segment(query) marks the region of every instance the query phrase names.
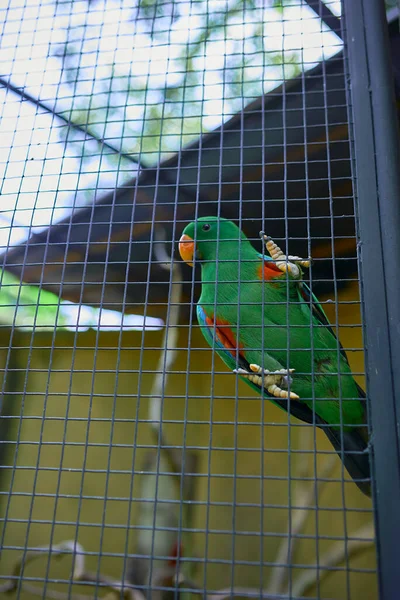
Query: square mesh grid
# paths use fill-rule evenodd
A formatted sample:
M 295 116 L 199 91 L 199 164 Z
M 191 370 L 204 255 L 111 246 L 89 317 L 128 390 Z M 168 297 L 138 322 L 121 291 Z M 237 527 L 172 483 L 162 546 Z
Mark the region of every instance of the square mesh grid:
M 259 230 L 263 229 L 289 254 L 314 258 L 303 277 L 317 296 L 348 356 L 354 378 L 365 389 L 348 108 L 339 2 L 273 1 L 96 1 L 10 0 L 0 11 L 3 27 L 0 60 L 1 136 L 2 200 L 0 226 L 2 261 L 0 356 L 3 394 L 0 455 L 1 577 L 2 589 L 23 600 L 31 598 L 166 597 L 176 596 L 347 599 L 377 597 L 372 502 L 357 489 L 322 430 L 315 426 L 315 397 L 311 396 L 314 424 L 304 423 L 279 409 L 226 368 L 217 354 L 216 340 L 209 347 L 198 326 L 195 307 L 201 292 L 200 268 L 190 269 L 179 256 L 177 243 L 187 223 L 209 215 L 234 220 L 261 253 Z M 332 378 L 338 377 L 340 346 L 336 340 Z M 289 312 L 292 301 L 288 282 L 285 303 Z M 317 356 L 318 345 L 305 349 Z M 317 373 L 307 373 L 315 386 Z

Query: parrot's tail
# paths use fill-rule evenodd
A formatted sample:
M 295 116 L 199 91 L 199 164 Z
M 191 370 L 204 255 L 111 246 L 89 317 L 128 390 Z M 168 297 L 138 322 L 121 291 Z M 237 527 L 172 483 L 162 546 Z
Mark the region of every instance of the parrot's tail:
M 365 428 L 354 429 L 352 432 L 342 432 L 327 426 L 322 426 L 322 428 L 332 444 L 335 450 L 343 462 L 346 469 L 360 490 L 369 497 L 371 497 L 371 485 L 370 456 L 368 448 L 367 436 L 365 434 Z
M 264 394 L 271 397 L 274 403 L 287 412 L 290 405 L 290 414 L 302 421 L 316 426 L 320 428 L 324 431 L 343 463 L 346 469 L 360 490 L 369 497 L 371 497 L 371 482 L 370 459 L 368 440 L 368 429 L 366 426 L 356 427 L 351 431 L 342 432 L 340 429 L 334 429 L 325 421 L 311 410 L 309 406 L 298 400 L 290 400 L 290 404 L 285 400 L 272 396 L 265 387 Z M 366 394 L 356 382 L 361 403 L 365 401 Z M 241 359 L 240 366 L 248 371 L 251 371 L 250 365 L 245 360 Z M 260 388 L 251 383 L 246 382 L 256 389 Z

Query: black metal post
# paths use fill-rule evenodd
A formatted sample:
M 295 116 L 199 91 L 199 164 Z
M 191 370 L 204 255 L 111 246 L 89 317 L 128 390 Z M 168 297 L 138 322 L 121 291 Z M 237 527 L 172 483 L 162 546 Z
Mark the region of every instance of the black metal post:
M 372 430 L 373 482 L 379 575 L 380 600 L 392 600 L 399 597 L 400 583 L 399 552 L 400 528 L 400 463 L 399 440 L 400 388 L 400 163 L 398 124 L 395 102 L 384 0 L 344 0 L 350 93 L 352 108 L 359 243 L 366 356 L 367 386 Z

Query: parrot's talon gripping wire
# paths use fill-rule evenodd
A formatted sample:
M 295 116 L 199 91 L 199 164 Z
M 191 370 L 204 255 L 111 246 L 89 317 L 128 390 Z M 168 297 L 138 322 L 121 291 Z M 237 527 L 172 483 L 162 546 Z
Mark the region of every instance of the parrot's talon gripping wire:
M 294 400 L 299 399 L 299 396 L 293 392 L 289 392 L 282 387 L 287 387 L 292 382 L 292 378 L 290 376 L 294 371 L 294 369 L 283 369 L 276 371 L 271 371 L 264 369 L 260 366 L 255 364 L 250 364 L 250 371 L 242 368 L 235 369 L 232 371 L 255 384 L 266 389 L 268 393 L 275 397 L 282 398 L 289 398 Z
M 270 236 L 266 235 L 264 231 L 260 231 L 259 234 L 271 258 L 279 269 L 284 273 L 288 273 L 295 279 L 301 279 L 302 273 L 300 267 L 309 268 L 312 262 L 312 258 L 304 259 L 298 256 L 290 255 L 285 255 L 281 249 L 273 240 Z M 263 249 L 263 256 L 264 254 L 264 247 Z

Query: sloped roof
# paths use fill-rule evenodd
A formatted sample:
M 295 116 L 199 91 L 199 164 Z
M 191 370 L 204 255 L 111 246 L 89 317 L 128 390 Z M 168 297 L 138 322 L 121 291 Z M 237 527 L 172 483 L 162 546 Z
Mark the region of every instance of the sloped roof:
M 290 238 L 289 252 L 307 256 L 309 240 L 315 262 L 313 268 L 314 289 L 319 293 L 333 289 L 332 235 L 334 243 L 336 285 L 340 287 L 342 279 L 356 276 L 356 254 L 355 225 L 348 134 L 348 118 L 342 52 L 333 57 L 253 102 L 221 127 L 201 138 L 155 168 L 142 169 L 138 177 L 100 199 L 93 205 L 76 211 L 71 217 L 30 238 L 27 243 L 9 251 L 4 258 L 4 267 L 28 283 L 39 284 L 69 300 L 129 312 L 140 312 L 145 300 L 151 304 L 150 314 L 160 313 L 158 306 L 168 300 L 169 274 L 156 263 L 154 256 L 154 228 L 164 228 L 168 240 L 177 240 L 186 224 L 196 216 L 217 215 L 236 220 L 241 216 L 244 229 L 249 237 L 257 238 L 262 227 L 278 241 Z M 400 38 L 397 20 L 390 25 L 391 45 L 396 83 L 396 94 L 400 100 Z M 191 293 L 192 271 L 184 264 L 185 292 L 188 300 Z

